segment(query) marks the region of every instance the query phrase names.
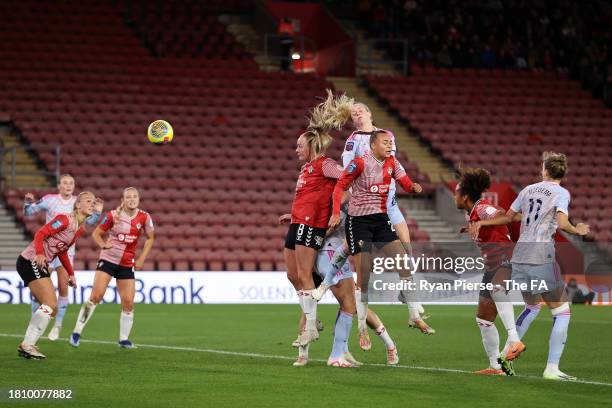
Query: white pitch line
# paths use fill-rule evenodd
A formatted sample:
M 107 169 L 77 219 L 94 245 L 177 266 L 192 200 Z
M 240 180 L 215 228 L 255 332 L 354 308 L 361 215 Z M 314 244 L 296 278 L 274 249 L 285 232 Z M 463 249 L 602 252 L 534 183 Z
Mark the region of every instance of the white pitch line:
M 182 351 L 225 355 L 282 360 L 295 360 L 296 357 L 245 352 L 241 352 L 224 350 L 199 348 L 177 346 L 142 344 L 138 343 L 137 348 L 146 348 L 168 350 Z M 364 363 L 363 366 L 378 367 L 387 367 L 391 369 L 395 368 L 416 370 L 438 372 L 443 372 L 465 374 L 473 374 L 472 371 L 439 367 L 429 367 L 406 365 L 401 365 L 389 366 L 385 364 L 373 363 Z M 576 383 L 612 387 L 612 383 L 583 380 L 578 379 L 574 381 L 564 381 L 564 383 Z M 86 343 L 110 345 L 117 345 L 117 342 L 112 341 L 81 339 L 80 341 Z M 520 378 L 538 380 L 550 382 L 552 380 L 546 380 L 541 377 L 524 375 L 520 375 L 516 378 Z M 0 337 L 15 338 L 22 338 L 24 335 L 0 333 Z M 324 359 L 309 359 L 309 361 L 326 362 Z M 68 338 L 60 338 L 59 340 L 68 341 Z

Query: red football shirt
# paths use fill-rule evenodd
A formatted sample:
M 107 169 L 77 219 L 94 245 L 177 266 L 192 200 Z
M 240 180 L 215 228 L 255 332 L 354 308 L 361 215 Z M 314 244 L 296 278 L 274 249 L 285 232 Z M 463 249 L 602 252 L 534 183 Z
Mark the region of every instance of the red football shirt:
M 342 174 L 342 167 L 337 164 L 334 160 L 325 156 L 322 156 L 312 162 L 306 163 L 302 166 L 296 187 L 295 196 L 291 212 L 291 223 L 303 224 L 317 228 L 327 228 L 328 222 L 331 215 L 331 209 L 332 193 L 337 180 Z

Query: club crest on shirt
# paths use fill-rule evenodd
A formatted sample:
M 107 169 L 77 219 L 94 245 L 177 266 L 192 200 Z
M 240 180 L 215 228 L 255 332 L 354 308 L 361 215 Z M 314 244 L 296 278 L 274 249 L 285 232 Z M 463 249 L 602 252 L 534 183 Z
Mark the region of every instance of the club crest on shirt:
M 139 222 L 136 226 L 137 229 L 140 230 L 142 226 L 141 225 Z
M 392 175 L 393 171 L 391 167 L 390 167 L 386 169 L 388 170 L 387 171 L 388 175 Z
M 312 174 L 314 170 L 314 168 L 312 166 L 309 166 L 308 171 L 309 174 Z
M 345 150 L 348 151 L 352 151 L 354 147 L 354 142 L 350 141 L 346 143 Z

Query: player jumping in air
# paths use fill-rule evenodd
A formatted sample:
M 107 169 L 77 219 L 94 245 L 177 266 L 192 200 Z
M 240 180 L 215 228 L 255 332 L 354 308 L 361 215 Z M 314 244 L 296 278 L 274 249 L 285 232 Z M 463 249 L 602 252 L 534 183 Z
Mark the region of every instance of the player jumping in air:
M 583 236 L 589 233 L 589 226 L 582 223 L 573 226 L 569 221 L 568 209 L 570 200 L 570 193 L 560 185 L 568 170 L 567 158 L 564 154 L 545 152 L 541 169 L 542 181 L 525 187 L 520 193 L 504 216 L 477 222 L 471 225 L 470 231 L 473 236 L 478 236 L 481 227 L 509 224 L 521 214 L 521 225 L 520 236 L 512 254 L 512 279 L 515 283 L 524 285 L 531 290 L 522 291 L 526 305 L 516 322 L 518 334 L 521 339 L 539 312 L 539 303 L 540 297 L 546 302 L 553 316 L 553 324 L 549 342 L 549 351 L 547 364 L 543 374 L 544 379 L 561 380 L 575 380 L 575 378 L 560 371 L 559 362 L 565 346 L 571 314 L 568 300 L 564 288 L 564 283 L 555 259 L 555 245 L 554 236 L 558 228 L 568 233 Z M 503 370 L 510 373 L 513 367 L 502 364 Z M 510 346 L 508 342 L 502 354 L 506 353 Z
M 69 174 L 61 175 L 57 186 L 58 190 L 58 194 L 49 194 L 44 196 L 36 203 L 33 193 L 29 193 L 25 195 L 23 211 L 25 216 L 30 216 L 39 212 L 45 212 L 47 224 L 59 214 L 69 214 L 73 212 L 74 204 L 77 198 L 73 194 L 75 187 L 75 179 Z M 58 298 L 58 309 L 54 325 L 48 335 L 49 340 L 54 341 L 58 339 L 68 305 L 68 275 L 66 270 L 57 257 L 49 265 L 49 271 L 57 271 L 59 297 Z M 95 209 L 93 214 L 86 221 L 86 225 L 95 226 L 99 220 L 103 207 L 103 201 L 100 199 L 96 199 Z M 72 266 L 74 266 L 75 248 L 73 245 L 68 251 L 68 255 Z M 32 301 L 32 314 L 41 306 L 34 298 Z
M 373 133 L 381 131 L 386 132 L 390 135 L 392 142 L 392 155 L 395 155 L 396 150 L 395 137 L 391 131 L 378 128 L 374 126 L 371 111 L 365 104 L 359 102 L 354 104 L 351 110 L 351 121 L 356 129 L 347 139 L 342 156 L 344 169 L 354 158 L 362 156 L 370 151 L 370 138 Z M 393 179 L 387 199 L 387 213 L 401 242 L 407 247 L 407 251 L 411 253 L 410 240 L 410 233 L 403 215 L 397 203 L 395 182 Z M 356 298 L 358 302 L 358 322 L 360 337 L 360 343 L 366 346 L 371 344 L 366 325 L 366 312 L 364 303 L 360 301 L 361 289 L 356 287 Z M 335 267 L 329 272 L 332 276 L 344 263 L 349 256 L 348 247 L 345 245 L 337 247 L 331 264 Z M 323 283 L 312 295 L 319 300 L 328 288 L 328 283 L 325 279 Z M 423 307 L 418 303 L 420 318 L 426 318 Z M 410 318 L 407 324 L 411 327 L 417 327 Z M 401 299 L 405 304 L 405 299 Z
M 19 355 L 29 359 L 43 359 L 47 357 L 40 352 L 36 345 L 37 341 L 44 332 L 51 319 L 58 312 L 58 304 L 55 290 L 51 281 L 48 267 L 55 259 L 59 259 L 68 276 L 67 281 L 70 286 L 76 287 L 76 280 L 68 252 L 84 231 L 83 224 L 87 218 L 93 214 L 95 206 L 95 196 L 89 192 L 82 192 L 75 198 L 72 212 L 68 214 L 59 214 L 35 233 L 34 241 L 20 254 L 16 266 L 18 273 L 39 304 L 38 308 L 32 315 L 23 341 L 18 348 Z
M 364 290 L 361 294 L 361 302 L 366 304 L 365 310 L 367 314 L 367 293 L 369 274 L 362 258 L 368 251 L 372 243 L 381 246 L 386 255 L 391 257 L 407 255 L 405 248 L 399 240 L 387 214 L 387 201 L 391 180 L 395 180 L 407 191 L 419 193 L 423 190 L 420 185 L 412 182 L 397 159 L 391 155 L 393 144 L 391 136 L 385 131 L 374 132 L 370 139 L 370 152 L 351 161 L 343 173 L 334 190 L 333 197 L 333 212 L 329 224 L 330 228 L 336 227 L 340 221 L 340 206 L 344 191 L 353 186 L 346 223 L 345 232 L 350 254 L 354 255 L 354 262 L 358 278 L 358 285 Z M 422 330 L 434 332 L 420 317 L 417 302 L 413 301 L 414 296 L 413 291 L 403 291 L 408 303 L 410 319 Z M 409 271 L 399 268 L 401 279 L 407 281 L 413 279 Z
M 352 100 L 343 95 L 335 99 L 329 90 L 327 100 L 313 109 L 308 129 L 298 138 L 296 152 L 300 161 L 305 162 L 301 169 L 296 187 L 296 191 L 291 213 L 290 226 L 286 237 L 284 253 L 288 278 L 296 290 L 302 311 L 307 319 L 304 328 L 298 339 L 299 346 L 304 347 L 319 337 L 316 325 L 316 302 L 311 295 L 314 285 L 312 275 L 317 253 L 322 246 L 325 237 L 327 224 L 331 213 L 331 195 L 337 180 L 342 173 L 342 168 L 334 161 L 324 155 L 332 140 L 328 131 L 341 128 L 350 115 Z M 350 294 L 340 297 L 341 311 L 336 322 L 334 346 L 327 365 L 344 366 L 354 365 L 344 357 L 345 345 L 349 334 L 355 307 L 352 280 L 343 279 L 339 283 L 342 288 L 350 286 Z M 281 217 L 280 222 L 286 221 L 286 217 Z
M 482 255 L 486 262 L 486 270 L 483 277 L 483 284 L 492 283 L 496 286 L 492 291 L 486 290 L 480 291 L 476 322 L 480 330 L 485 351 L 489 359 L 489 368 L 475 372 L 479 374 L 504 375 L 498 358 L 505 359 L 507 366 L 525 350 L 525 346 L 519 339 L 514 320 L 514 313 L 513 306 L 507 294 L 504 281 L 510 279 L 511 271 L 510 262 L 513 246 L 507 226 L 491 226 L 481 228 L 478 235 L 474 240 L 479 247 Z M 504 212 L 482 197 L 482 193 L 490 187 L 491 183 L 489 172 L 484 169 L 460 169 L 460 179 L 455 190 L 455 202 L 458 209 L 465 210 L 468 223 L 481 221 L 503 216 Z M 494 322 L 498 314 L 507 332 L 510 346 L 504 356 L 499 355 L 499 334 Z
M 93 285 L 89 300 L 82 305 L 70 341 L 71 346 L 78 347 L 82 331 L 92 315 L 96 307 L 101 301 L 112 278 L 115 278 L 122 308 L 120 319 L 119 346 L 125 348 L 131 348 L 135 347 L 129 339 L 134 317 L 135 278 L 134 270 L 141 270 L 154 242 L 154 228 L 152 219 L 148 213 L 139 209 L 140 198 L 138 190 L 133 187 L 128 187 L 123 192 L 121 204 L 117 210 L 110 211 L 105 215 L 93 234 L 94 241 L 100 246 L 101 250 Z M 146 240 L 141 255 L 135 261 L 135 253 L 139 239 L 142 234 L 146 234 Z M 110 237 L 105 241 L 102 237 L 107 231 Z

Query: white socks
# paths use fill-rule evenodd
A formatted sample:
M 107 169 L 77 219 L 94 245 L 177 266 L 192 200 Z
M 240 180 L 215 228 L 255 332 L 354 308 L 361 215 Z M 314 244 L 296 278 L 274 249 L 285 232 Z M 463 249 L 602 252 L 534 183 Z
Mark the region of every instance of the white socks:
M 82 306 L 79 313 L 75 327 L 73 331 L 78 334 L 81 334 L 85 326 L 91 317 L 97 305 L 87 300 Z
M 395 344 L 388 333 L 384 325 L 381 325 L 381 326 L 375 329 L 375 331 L 376 335 L 380 337 L 383 342 L 388 350 L 390 349 L 394 349 L 395 348 Z
M 490 367 L 495 369 L 499 369 L 501 368 L 497 360 L 499 356 L 499 336 L 498 331 L 494 323 L 480 318 L 475 318 L 480 330 L 484 348 L 490 362 Z
M 120 330 L 119 341 L 128 340 L 133 324 L 134 314 L 133 312 L 128 312 L 122 311 L 120 318 Z
M 355 290 L 355 298 L 357 311 L 358 327 L 359 331 L 367 330 L 366 319 L 367 319 L 368 305 L 366 302 L 361 302 L 361 289 L 357 288 Z
M 514 316 L 514 309 L 509 297 L 503 287 L 497 285 L 491 292 L 491 296 L 496 306 L 500 318 L 508 335 L 508 342 L 513 343 L 520 341 L 516 327 Z
M 62 326 L 63 320 L 64 317 L 67 310 L 68 302 L 68 297 L 64 297 L 60 296 L 58 298 L 58 310 L 57 314 L 55 318 L 55 326 Z
M 565 346 L 571 314 L 569 304 L 567 302 L 551 311 L 553 318 L 553 325 L 550 337 L 549 344 L 548 364 L 546 370 L 549 371 L 549 365 L 550 369 L 559 370 L 558 365 Z
M 312 296 L 312 289 L 310 290 L 301 290 L 301 300 L 300 304 L 304 313 L 306 318 L 305 330 L 316 330 L 316 322 L 317 302 Z
M 36 311 L 32 316 L 25 334 L 24 338 L 23 343 L 27 345 L 35 345 L 40 337 L 46 329 L 51 319 L 51 315 L 53 311 L 51 307 L 43 304 Z

